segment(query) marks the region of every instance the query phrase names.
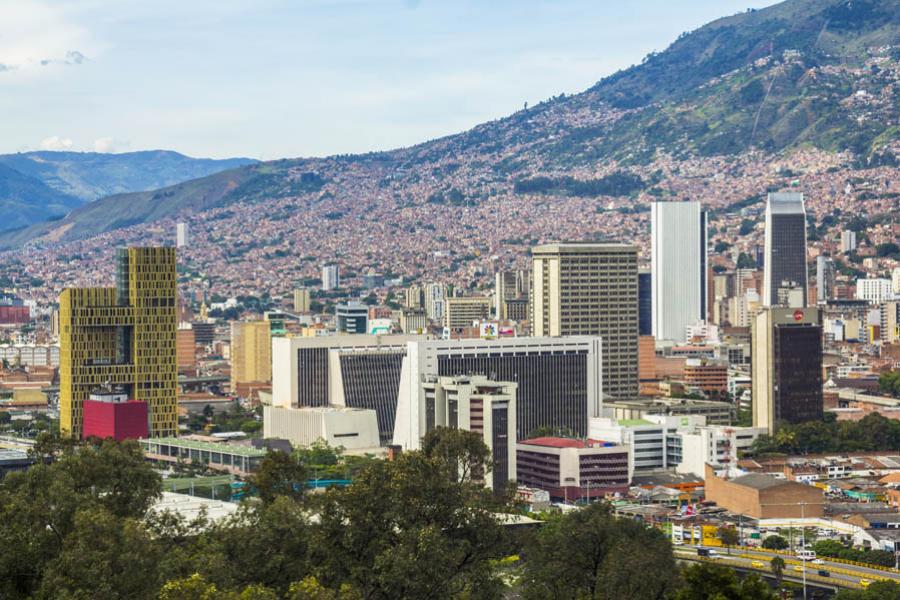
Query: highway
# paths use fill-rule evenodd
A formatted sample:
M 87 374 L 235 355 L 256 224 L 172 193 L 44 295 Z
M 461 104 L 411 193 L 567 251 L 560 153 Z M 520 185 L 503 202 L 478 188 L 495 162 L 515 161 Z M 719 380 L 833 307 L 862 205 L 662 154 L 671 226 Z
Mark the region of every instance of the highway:
M 732 548 L 730 556 L 725 548 L 713 548 L 720 557 L 712 560 L 716 563 L 746 570 L 759 572 L 766 575 L 772 575 L 770 561 L 776 556 L 781 556 L 785 560 L 784 578 L 802 582 L 804 565 L 805 566 L 807 582 L 855 589 L 863 587 L 862 580 L 873 581 L 888 580 L 900 583 L 900 572 L 893 569 L 884 570 L 839 562 L 821 556 L 822 564 L 815 564 L 803 561 L 791 555 L 776 553 L 755 548 Z M 691 560 L 705 562 L 709 560 L 697 555 L 697 545 L 679 545 L 674 547 L 676 557 L 683 560 Z M 825 577 L 818 574 L 820 570 L 827 571 L 830 575 Z

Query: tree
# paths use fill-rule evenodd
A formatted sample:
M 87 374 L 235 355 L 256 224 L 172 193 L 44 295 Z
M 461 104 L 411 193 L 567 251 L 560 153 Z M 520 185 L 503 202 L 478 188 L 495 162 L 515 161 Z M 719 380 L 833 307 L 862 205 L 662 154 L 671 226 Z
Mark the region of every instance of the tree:
M 763 540 L 762 547 L 766 549 L 781 550 L 787 549 L 789 544 L 787 540 L 783 537 L 778 535 L 770 535 Z
M 307 467 L 293 455 L 279 451 L 269 451 L 261 463 L 258 470 L 247 480 L 257 491 L 261 500 L 265 503 L 272 503 L 277 496 L 285 496 L 297 500 L 301 499 L 305 493 L 306 483 L 309 475 Z
M 776 556 L 771 559 L 770 564 L 770 568 L 772 572 L 775 577 L 776 582 L 776 586 L 780 586 L 783 576 L 784 571 L 786 564 L 783 558 Z
M 755 575 L 750 575 L 740 581 L 732 569 L 719 565 L 703 563 L 683 568 L 682 573 L 683 584 L 674 596 L 674 600 L 776 600 L 777 598 L 760 578 Z
M 187 578 L 169 581 L 162 588 L 158 596 L 159 600 L 218 600 L 220 597 L 219 591 L 215 585 L 209 582 L 199 574 L 196 573 Z
M 524 549 L 523 596 L 528 599 L 549 598 L 580 598 L 626 599 L 661 598 L 675 588 L 675 564 L 669 541 L 660 533 L 633 521 L 616 519 L 606 503 L 595 503 L 582 510 L 568 514 L 545 524 Z
M 491 467 L 491 455 L 480 434 L 475 432 L 444 427 L 437 427 L 426 434 L 422 441 L 422 451 L 426 457 L 436 459 L 439 463 L 450 468 L 449 476 L 453 479 L 465 484 L 474 480 L 481 481 L 486 473 Z
M 729 555 L 732 546 L 740 545 L 740 538 L 739 533 L 735 527 L 732 526 L 718 527 L 718 536 L 722 543 L 726 548 Z
M 841 590 L 834 596 L 834 600 L 895 600 L 900 597 L 900 584 L 890 581 L 873 581 L 868 588 L 861 590 Z

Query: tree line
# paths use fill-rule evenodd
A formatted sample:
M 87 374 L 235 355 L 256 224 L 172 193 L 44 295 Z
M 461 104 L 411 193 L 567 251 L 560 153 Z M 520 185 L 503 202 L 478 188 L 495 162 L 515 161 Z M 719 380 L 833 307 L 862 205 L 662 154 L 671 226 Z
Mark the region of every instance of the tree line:
M 900 421 L 889 419 L 874 412 L 857 421 L 836 421 L 832 415 L 826 413 L 826 420 L 783 425 L 772 435 L 761 435 L 754 443 L 750 452 L 755 455 L 773 453 L 796 454 L 842 452 L 900 450 Z

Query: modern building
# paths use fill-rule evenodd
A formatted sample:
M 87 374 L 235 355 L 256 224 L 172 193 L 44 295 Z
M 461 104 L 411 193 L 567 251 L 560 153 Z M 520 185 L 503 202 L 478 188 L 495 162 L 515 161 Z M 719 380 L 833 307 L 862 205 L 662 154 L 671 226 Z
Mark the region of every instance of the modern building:
M 550 437 L 538 437 L 521 441 L 517 444 L 516 469 L 516 482 L 521 485 L 546 491 L 554 498 L 570 500 L 599 497 L 628 491 L 632 473 L 630 447 L 603 441 Z
M 691 474 L 701 478 L 705 476 L 705 466 L 709 465 L 718 470 L 736 467 L 738 459 L 743 452 L 748 450 L 759 436 L 768 433 L 764 428 L 720 426 L 711 426 L 707 425 L 679 432 L 681 439 L 681 461 L 676 467 L 676 472 L 682 474 Z
M 400 328 L 403 333 L 412 334 L 424 334 L 427 330 L 428 322 L 426 313 L 424 308 L 403 308 L 400 312 Z
M 289 440 L 292 444 L 304 447 L 309 446 L 321 440 L 333 447 L 342 447 L 347 450 L 362 450 L 378 448 L 380 443 L 376 410 L 342 407 L 324 406 L 299 408 L 275 406 L 263 406 L 263 430 L 265 438 L 276 438 Z
M 196 351 L 196 341 L 194 332 L 189 323 L 184 324 L 179 324 L 176 334 L 176 358 L 179 371 L 191 371 L 195 370 L 197 366 Z
M 532 251 L 533 268 L 532 331 L 533 336 L 599 336 L 603 341 L 603 391 L 607 396 L 615 398 L 633 398 L 638 396 L 638 285 L 637 248 L 631 245 L 612 243 L 561 243 L 535 247 Z
M 338 304 L 335 309 L 337 329 L 337 333 L 358 334 L 364 334 L 368 333 L 368 320 L 369 310 L 368 306 L 358 301 L 350 301 L 345 304 Z
M 855 251 L 857 247 L 857 239 L 856 232 L 851 230 L 845 230 L 841 232 L 841 250 L 843 253 L 847 253 Z
M 176 223 L 176 248 L 184 248 L 188 246 L 189 242 L 189 227 L 187 223 L 183 222 Z
M 444 316 L 445 303 L 447 298 L 447 291 L 446 286 L 442 283 L 429 283 L 425 285 L 424 294 L 424 300 L 426 312 L 429 319 L 434 321 L 443 322 Z
M 147 403 L 136 400 L 130 400 L 126 394 L 117 390 L 105 390 L 101 389 L 92 393 L 89 399 L 83 402 L 83 425 L 82 438 L 92 437 L 111 438 L 120 441 L 127 439 L 142 439 L 148 437 L 148 408 Z
M 516 413 L 517 439 L 523 439 L 540 427 L 564 427 L 580 437 L 586 435 L 588 417 L 600 415 L 602 394 L 601 340 L 597 337 L 575 336 L 562 338 L 524 338 L 424 340 L 408 343 L 403 361 L 393 440 L 406 449 L 418 449 L 422 437 L 427 431 L 427 395 L 424 382 L 443 376 L 484 376 L 496 381 L 517 383 Z
M 646 472 L 673 469 L 682 461 L 680 430 L 691 429 L 695 427 L 705 425 L 705 418 L 701 416 L 648 415 L 640 419 L 615 419 L 603 417 L 590 420 L 589 438 L 602 439 L 629 447 L 632 453 L 632 472 Z
M 476 323 L 490 318 L 491 308 L 491 301 L 490 297 L 474 296 L 447 298 L 445 302 L 444 315 L 444 326 L 452 332 L 471 327 Z
M 504 311 L 505 319 L 511 321 L 522 323 L 530 318 L 530 301 L 526 298 L 521 299 L 506 299 L 504 303 Z
M 639 320 L 639 336 L 653 336 L 653 299 L 652 272 L 647 269 L 640 269 L 638 273 Z
M 707 214 L 698 202 L 653 202 L 651 207 L 652 315 L 653 335 L 659 340 L 683 341 L 686 328 L 694 323 L 707 320 Z
M 311 312 L 311 303 L 310 290 L 307 288 L 298 288 L 293 290 L 293 310 L 297 313 L 307 313 Z
M 236 393 L 241 384 L 259 383 L 270 382 L 272 378 L 271 327 L 269 321 L 231 322 L 231 370 L 230 379 L 232 393 Z
M 864 300 L 872 304 L 878 304 L 893 298 L 892 281 L 887 278 L 861 278 L 856 280 L 856 288 L 855 297 L 859 300 Z
M 210 322 L 198 321 L 191 322 L 191 327 L 194 333 L 195 341 L 198 345 L 205 346 L 212 344 L 215 337 L 215 324 Z
M 753 321 L 751 333 L 753 414 L 753 427 L 764 427 L 772 434 L 783 423 L 797 423 L 822 420 L 823 416 L 823 335 L 820 310 L 814 308 L 794 309 L 773 307 L 762 311 Z
M 326 265 L 322 268 L 322 291 L 329 291 L 334 290 L 340 287 L 339 266 L 334 264 Z
M 683 373 L 683 382 L 687 388 L 701 391 L 708 397 L 723 397 L 727 393 L 728 381 L 728 364 L 723 362 L 717 362 L 701 359 L 686 359 Z
M 241 445 L 228 443 L 220 439 L 203 436 L 187 436 L 182 438 L 168 437 L 144 439 L 139 441 L 147 459 L 155 462 L 173 464 L 181 462 L 188 464 L 196 463 L 214 470 L 228 473 L 242 477 L 250 475 L 257 470 L 267 454 L 267 450 Z
M 177 280 L 175 248 L 121 248 L 117 254 L 116 286 L 109 288 L 65 288 L 60 296 L 60 427 L 62 433 L 81 438 L 82 432 L 83 404 L 94 390 L 103 385 L 121 387 L 130 398 L 148 403 L 150 436 L 177 435 L 176 284 Z
M 764 306 L 778 306 L 778 292 L 780 288 L 798 288 L 802 290 L 802 306 L 807 306 L 807 273 L 806 252 L 807 240 L 805 207 L 802 193 L 769 193 L 767 202 L 765 222 L 765 258 L 763 292 L 762 296 Z
M 313 337 L 275 337 L 272 342 L 273 362 L 272 373 L 273 405 L 283 407 L 343 407 L 375 410 L 382 443 L 388 443 L 393 436 L 402 364 L 407 351 L 408 342 L 424 339 L 421 335 L 365 335 L 357 334 Z
M 60 349 L 58 345 L 32 344 L 0 344 L 0 365 L 7 364 L 11 367 L 19 366 L 26 367 L 44 366 L 51 367 L 58 367 L 60 363 Z
M 411 309 L 422 308 L 424 307 L 424 293 L 422 287 L 412 284 L 404 291 L 404 306 Z
M 498 493 L 502 492 L 507 482 L 516 478 L 516 407 L 517 383 L 494 381 L 482 376 L 452 376 L 431 378 L 423 383 L 425 395 L 426 433 L 440 427 L 470 431 L 480 434 L 491 455 L 491 469 L 488 473 L 473 474 L 473 479 L 482 481 L 488 487 Z
M 495 318 L 502 320 L 519 320 L 510 315 L 507 309 L 509 301 L 527 301 L 530 291 L 530 271 L 517 269 L 508 271 L 499 271 L 495 274 L 494 305 Z
M 835 282 L 835 267 L 834 260 L 829 257 L 820 255 L 816 259 L 816 281 L 817 303 L 822 304 L 826 303 L 832 296 L 832 292 Z

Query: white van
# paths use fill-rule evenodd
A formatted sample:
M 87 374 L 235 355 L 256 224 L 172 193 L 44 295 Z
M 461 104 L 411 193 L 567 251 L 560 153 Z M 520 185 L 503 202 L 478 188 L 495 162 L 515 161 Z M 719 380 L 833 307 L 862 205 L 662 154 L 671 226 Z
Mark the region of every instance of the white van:
M 816 555 L 815 551 L 807 549 L 801 549 L 796 552 L 796 558 L 805 561 L 811 561 L 816 559 Z

